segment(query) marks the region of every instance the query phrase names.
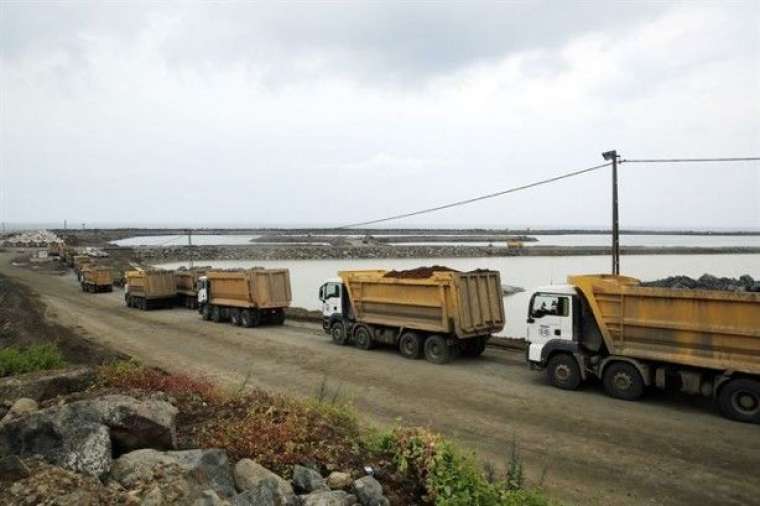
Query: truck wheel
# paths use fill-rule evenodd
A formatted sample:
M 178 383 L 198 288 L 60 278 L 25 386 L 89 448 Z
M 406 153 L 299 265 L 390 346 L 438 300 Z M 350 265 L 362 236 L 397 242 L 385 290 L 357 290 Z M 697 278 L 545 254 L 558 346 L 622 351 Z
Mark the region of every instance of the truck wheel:
M 241 311 L 241 325 L 247 328 L 254 327 L 259 325 L 261 321 L 261 316 L 258 310 L 254 309 L 245 309 Z
M 343 345 L 347 344 L 348 338 L 346 330 L 344 324 L 341 322 L 334 322 L 330 328 L 330 334 L 333 342 L 338 345 Z
M 125 295 L 125 301 L 126 305 L 128 308 L 132 308 L 133 307 L 133 303 L 132 299 L 129 295 Z
M 241 324 L 241 314 L 240 310 L 236 309 L 232 309 L 231 311 L 230 309 L 230 323 L 235 326 L 240 326 Z
M 369 350 L 373 348 L 373 342 L 368 328 L 364 326 L 359 326 L 354 333 L 354 344 L 357 348 L 365 350 Z
M 753 380 L 740 378 L 731 380 L 720 388 L 718 396 L 718 404 L 720 412 L 726 417 L 738 421 L 752 423 L 760 423 L 760 382 Z
M 277 309 L 273 315 L 272 318 L 272 323 L 276 325 L 283 325 L 285 321 L 285 311 L 282 309 Z
M 212 321 L 216 323 L 220 323 L 222 320 L 222 312 L 220 307 L 216 305 L 214 305 L 211 309 L 211 317 Z
M 552 356 L 547 365 L 547 375 L 550 383 L 557 388 L 568 390 L 573 390 L 577 389 L 581 382 L 581 373 L 576 359 L 572 355 L 565 353 L 560 353 Z
M 637 368 L 631 364 L 626 362 L 614 362 L 606 367 L 603 376 L 603 382 L 605 390 L 611 397 L 629 401 L 633 401 L 638 399 L 642 396 L 644 389 L 644 382 Z
M 422 338 L 416 333 L 407 331 L 400 336 L 399 343 L 399 351 L 404 358 L 411 359 L 417 359 L 421 358 L 423 352 L 422 347 Z
M 201 309 L 201 311 L 202 319 L 208 321 L 211 319 L 211 312 L 208 304 L 204 304 Z
M 424 354 L 426 359 L 430 362 L 436 364 L 444 364 L 449 362 L 452 357 L 451 351 L 445 338 L 439 335 L 431 335 L 424 341 Z

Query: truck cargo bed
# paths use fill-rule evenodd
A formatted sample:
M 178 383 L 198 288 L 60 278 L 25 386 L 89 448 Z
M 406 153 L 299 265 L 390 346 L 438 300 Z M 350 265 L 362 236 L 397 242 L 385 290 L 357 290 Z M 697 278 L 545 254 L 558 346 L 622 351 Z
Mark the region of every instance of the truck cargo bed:
M 760 374 L 760 294 L 753 293 L 641 287 L 633 278 L 598 276 L 575 276 L 569 280 L 581 290 L 595 315 L 606 344 L 611 354 L 709 369 Z
M 448 271 L 436 271 L 426 278 L 389 277 L 385 271 L 344 271 L 339 274 L 349 292 L 349 296 L 357 321 L 378 325 L 408 328 L 455 335 L 459 337 L 481 336 L 500 331 L 504 325 L 504 310 L 499 273 L 492 271 L 477 271 L 464 273 Z

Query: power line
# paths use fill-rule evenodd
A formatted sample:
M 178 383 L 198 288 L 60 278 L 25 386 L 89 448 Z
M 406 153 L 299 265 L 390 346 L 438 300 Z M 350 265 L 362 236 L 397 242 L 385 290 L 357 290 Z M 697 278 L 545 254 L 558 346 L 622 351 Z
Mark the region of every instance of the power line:
M 760 157 L 727 157 L 723 158 L 693 158 L 671 159 L 625 159 L 621 160 L 621 163 L 670 163 L 693 162 L 731 162 L 754 161 L 760 161 Z
M 434 207 L 405 213 L 383 218 L 340 226 L 338 229 L 350 228 L 369 225 L 384 222 L 420 215 L 460 206 L 528 189 L 598 170 L 602 168 L 610 166 L 611 162 L 575 171 L 521 186 L 511 188 L 501 191 L 450 203 Z

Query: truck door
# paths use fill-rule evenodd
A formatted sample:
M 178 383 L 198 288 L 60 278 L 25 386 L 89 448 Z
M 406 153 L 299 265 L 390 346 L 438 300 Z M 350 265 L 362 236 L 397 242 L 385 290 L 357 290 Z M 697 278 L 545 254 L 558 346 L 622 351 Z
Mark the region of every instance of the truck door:
M 322 309 L 323 317 L 328 318 L 334 315 L 342 315 L 342 292 L 343 288 L 340 283 L 334 282 L 327 282 L 320 289 L 320 299 L 322 302 Z
M 529 357 L 530 361 L 539 361 L 541 350 L 546 343 L 551 340 L 573 340 L 572 296 L 568 295 L 537 293 L 532 297 L 529 311 L 527 335 L 527 340 L 530 344 Z
M 208 280 L 205 276 L 199 278 L 197 286 L 198 286 L 197 297 L 199 305 L 202 305 L 208 302 L 209 299 Z

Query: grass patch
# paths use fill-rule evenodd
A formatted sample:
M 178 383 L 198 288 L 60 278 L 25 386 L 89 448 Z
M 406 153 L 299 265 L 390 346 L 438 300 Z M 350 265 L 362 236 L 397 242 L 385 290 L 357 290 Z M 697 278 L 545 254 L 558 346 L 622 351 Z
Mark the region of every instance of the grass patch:
M 58 368 L 62 367 L 65 363 L 62 355 L 56 345 L 49 343 L 33 345 L 24 348 L 12 346 L 0 349 L 0 377 Z

